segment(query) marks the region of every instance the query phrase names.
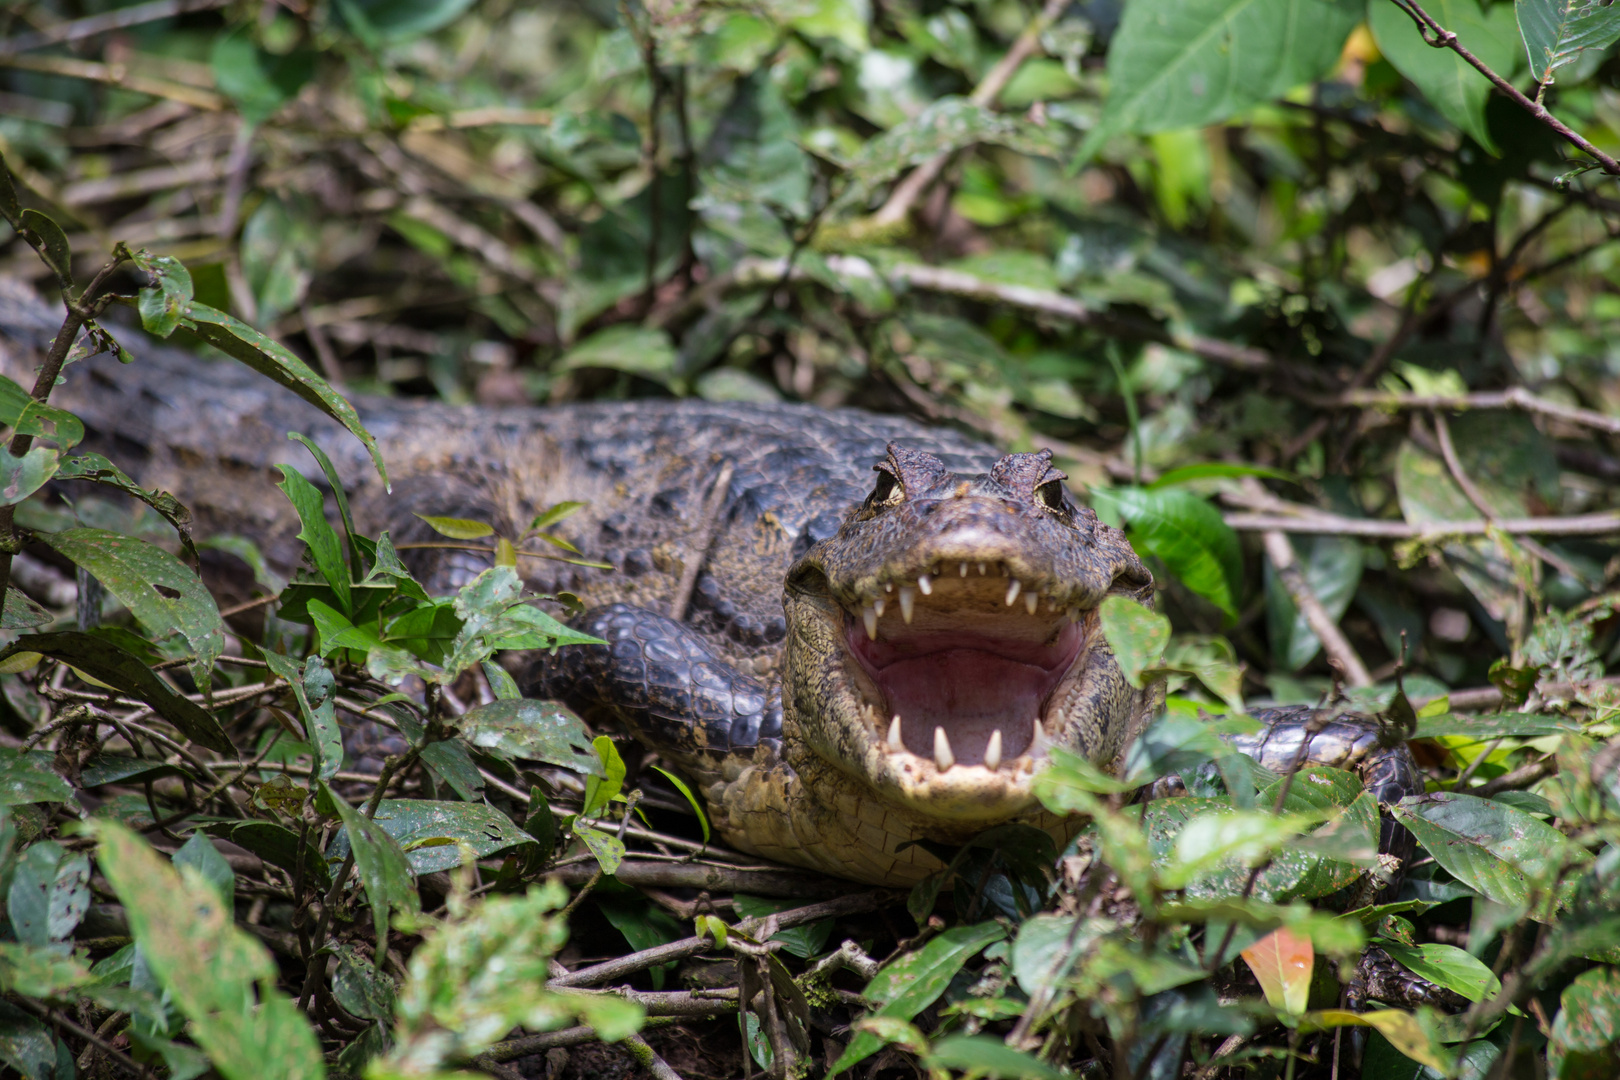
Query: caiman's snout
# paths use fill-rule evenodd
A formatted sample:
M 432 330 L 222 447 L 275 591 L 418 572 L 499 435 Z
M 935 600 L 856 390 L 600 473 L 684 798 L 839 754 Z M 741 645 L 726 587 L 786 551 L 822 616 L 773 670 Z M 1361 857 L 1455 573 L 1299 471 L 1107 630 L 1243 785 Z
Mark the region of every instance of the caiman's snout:
M 814 547 L 790 574 L 788 603 L 798 617 L 837 622 L 825 634 L 793 635 L 788 648 L 829 652 L 812 665 L 801 655 L 787 665 L 790 680 L 814 669 L 835 691 L 821 697 L 818 718 L 806 720 L 806 739 L 860 770 L 874 787 L 904 806 L 946 821 L 988 822 L 1016 815 L 1031 805 L 1030 779 L 1054 743 L 1092 751 L 1095 706 L 1119 673 L 1097 629 L 1096 606 L 1112 591 L 1148 595 L 1152 580 L 1119 535 L 1070 503 L 1048 453 L 1008 456 L 986 476 L 956 477 L 932 457 L 892 447 L 872 494 L 833 537 Z

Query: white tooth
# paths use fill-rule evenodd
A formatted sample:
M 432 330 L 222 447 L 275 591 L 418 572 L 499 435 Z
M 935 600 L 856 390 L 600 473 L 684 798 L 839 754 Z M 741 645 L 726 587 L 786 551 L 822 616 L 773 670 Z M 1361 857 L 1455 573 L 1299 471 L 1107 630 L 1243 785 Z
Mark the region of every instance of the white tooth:
M 984 766 L 992 771 L 998 769 L 1001 762 L 1002 752 L 1002 734 L 1000 729 L 995 729 L 989 740 L 984 755 Z
M 934 735 L 934 756 L 936 765 L 940 772 L 949 770 L 955 763 L 947 735 L 942 727 L 936 727 Z
M 915 590 L 906 586 L 902 586 L 899 591 L 899 600 L 902 617 L 905 623 L 909 625 L 913 619 L 915 596 Z
M 917 589 L 924 595 L 931 595 L 932 591 L 932 583 L 928 574 L 918 576 Z
M 987 573 L 987 568 L 986 563 L 980 561 L 977 565 L 979 574 L 984 577 Z
M 897 713 L 893 718 L 889 727 L 887 741 L 889 749 L 896 752 L 905 750 L 901 736 L 901 718 Z
M 878 616 L 874 607 L 870 605 L 863 606 L 863 618 L 868 635 L 870 640 L 875 640 L 877 633 L 877 620 Z
M 962 561 L 959 565 L 959 572 L 961 577 L 966 577 L 968 573 L 968 564 Z
M 894 586 L 892 582 L 890 583 L 885 583 L 884 588 L 886 593 L 892 593 L 894 590 Z
M 884 614 L 886 607 L 886 599 L 879 598 L 874 601 L 873 606 L 877 616 L 881 619 Z
M 1033 740 L 1037 742 L 1046 740 L 1046 733 L 1041 720 L 1037 715 L 1034 722 Z
M 1014 604 L 1021 590 L 1021 583 L 1018 579 L 1013 578 L 1006 594 L 1005 602 L 1006 606 L 1010 606 Z
M 1038 609 L 1040 597 L 1037 593 L 1032 592 L 1025 595 L 1025 603 L 1028 614 L 1035 615 Z

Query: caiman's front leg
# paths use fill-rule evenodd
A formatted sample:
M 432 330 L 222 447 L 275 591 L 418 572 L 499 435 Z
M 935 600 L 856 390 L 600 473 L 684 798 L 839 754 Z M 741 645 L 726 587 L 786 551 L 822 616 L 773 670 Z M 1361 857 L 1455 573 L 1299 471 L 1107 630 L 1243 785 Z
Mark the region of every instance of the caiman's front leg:
M 695 783 L 708 802 L 716 826 L 731 843 L 755 851 L 726 813 L 726 793 L 748 767 L 780 770 L 782 785 L 798 782 L 781 758 L 782 710 L 779 689 L 740 671 L 715 653 L 690 627 L 644 607 L 617 604 L 588 611 L 576 624 L 580 630 L 604 639 L 606 645 L 572 647 L 536 657 L 523 676 L 525 694 L 563 701 L 591 719 L 607 719 L 675 763 Z

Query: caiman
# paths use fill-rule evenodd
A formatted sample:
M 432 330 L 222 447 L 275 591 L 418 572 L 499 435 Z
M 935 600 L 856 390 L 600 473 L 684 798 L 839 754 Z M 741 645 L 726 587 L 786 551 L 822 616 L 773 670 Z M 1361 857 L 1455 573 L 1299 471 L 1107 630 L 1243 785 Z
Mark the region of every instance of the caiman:
M 170 490 L 193 510 L 199 535 L 239 533 L 259 541 L 274 564 L 296 564 L 298 522 L 275 486 L 275 462 L 292 462 L 319 485 L 326 481 L 287 431 L 306 432 L 334 458 L 362 530 L 390 529 L 396 542 L 434 539 L 414 513 L 479 518 L 516 537 L 541 509 L 568 500 L 586 504 L 555 531 L 610 571 L 523 558 L 525 579 L 539 593 L 573 592 L 586 606 L 577 624 L 608 644 L 567 648 L 519 664 L 526 693 L 572 704 L 594 723 L 615 722 L 695 780 L 720 835 L 742 851 L 872 884 L 911 885 L 940 866 L 917 839 L 958 844 L 991 825 L 1025 821 L 1066 840 L 1078 825 L 1042 809 L 1031 782 L 1056 746 L 1114 767 L 1158 702 L 1126 681 L 1099 626 L 1098 604 L 1114 594 L 1151 605 L 1155 580 L 1120 532 L 1075 503 L 1049 452 L 1002 454 L 972 438 L 898 417 L 803 405 L 651 400 L 497 409 L 360 397 L 354 402 L 390 467 L 394 491 L 387 495 L 357 442 L 311 406 L 234 363 L 208 362 L 125 331 L 134 364 L 102 356 L 72 365 L 51 403 L 74 411 L 109 455 L 144 484 Z M 1268 731 L 1244 747 L 1271 769 L 1286 769 L 1308 736 L 1307 761 L 1360 768 L 1384 802 L 1423 789 L 1404 745 L 1384 746 L 1370 724 L 1336 719 L 1317 732 L 1309 708 L 1260 712 Z M 59 316 L 14 286 L 0 289 L 0 363 L 26 386 Z M 462 556 L 420 550 L 418 572 L 449 588 L 478 570 Z

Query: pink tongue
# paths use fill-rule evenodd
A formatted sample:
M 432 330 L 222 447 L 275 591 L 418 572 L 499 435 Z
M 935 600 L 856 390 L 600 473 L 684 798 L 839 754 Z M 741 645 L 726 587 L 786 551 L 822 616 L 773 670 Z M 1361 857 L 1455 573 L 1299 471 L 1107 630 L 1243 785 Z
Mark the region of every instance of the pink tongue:
M 936 725 L 945 729 L 956 763 L 982 765 L 987 744 L 993 731 L 1002 730 L 1002 760 L 1015 759 L 1029 747 L 1041 700 L 1054 678 L 1045 669 L 974 649 L 951 649 L 888 664 L 875 677 L 887 699 L 890 715 L 900 715 L 902 738 L 908 750 L 925 758 L 933 758 Z

